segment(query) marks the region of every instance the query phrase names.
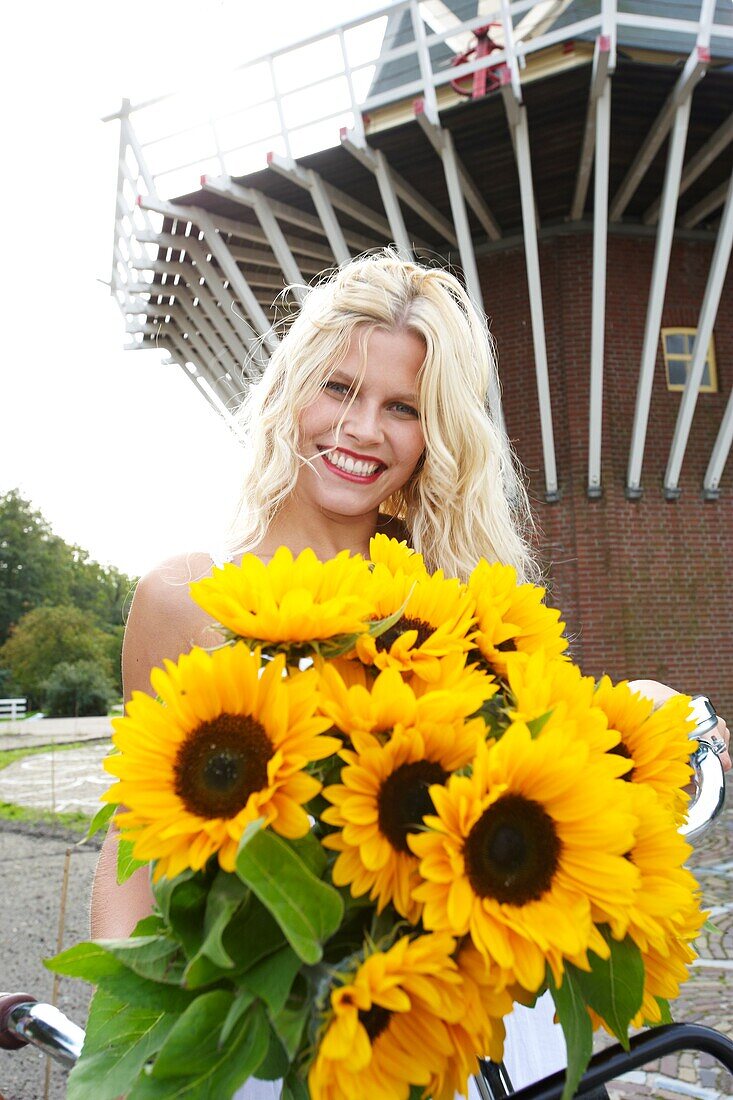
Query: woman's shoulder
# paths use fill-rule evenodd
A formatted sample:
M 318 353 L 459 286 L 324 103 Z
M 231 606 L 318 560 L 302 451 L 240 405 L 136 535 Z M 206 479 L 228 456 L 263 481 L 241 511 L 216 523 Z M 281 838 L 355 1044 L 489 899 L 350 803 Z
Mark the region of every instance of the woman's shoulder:
M 175 660 L 195 645 L 208 646 L 221 640 L 214 630 L 211 618 L 190 597 L 189 584 L 211 573 L 213 564 L 211 556 L 203 551 L 171 556 L 148 571 L 137 584 L 126 628 L 123 655 L 123 675 L 127 694 L 133 689 L 147 690 L 150 667 L 162 664 L 164 659 Z

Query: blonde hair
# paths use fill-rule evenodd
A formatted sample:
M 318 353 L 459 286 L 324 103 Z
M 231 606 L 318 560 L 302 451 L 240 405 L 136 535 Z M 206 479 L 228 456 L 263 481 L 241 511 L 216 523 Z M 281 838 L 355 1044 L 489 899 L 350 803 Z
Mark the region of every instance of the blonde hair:
M 226 539 L 228 556 L 254 549 L 262 541 L 273 517 L 294 489 L 303 460 L 298 453 L 300 415 L 315 399 L 356 338 L 365 365 L 366 340 L 373 329 L 416 332 L 427 349 L 418 377 L 420 418 L 425 438 L 425 454 L 412 478 L 381 506 L 406 524 L 412 545 L 423 554 L 429 567 L 465 579 L 480 557 L 513 565 L 522 579 L 536 579 L 537 571 L 526 537 L 532 525 L 529 505 L 504 429 L 492 417 L 486 406 L 488 392 L 499 389 L 493 347 L 486 323 L 455 276 L 443 269 L 404 261 L 390 248 L 347 262 L 310 289 L 295 320 L 273 354 L 260 382 L 252 387 L 237 416 L 247 441 L 247 462 L 239 508 Z

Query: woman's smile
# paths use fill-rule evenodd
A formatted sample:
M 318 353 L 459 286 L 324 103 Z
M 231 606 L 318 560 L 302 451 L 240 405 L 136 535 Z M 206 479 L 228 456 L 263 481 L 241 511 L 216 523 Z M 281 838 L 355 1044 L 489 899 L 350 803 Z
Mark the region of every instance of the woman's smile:
M 334 447 L 332 448 L 319 448 L 326 467 L 336 475 L 357 483 L 361 482 L 367 484 L 375 482 L 386 468 L 386 464 L 373 457 L 357 454 L 344 448 Z

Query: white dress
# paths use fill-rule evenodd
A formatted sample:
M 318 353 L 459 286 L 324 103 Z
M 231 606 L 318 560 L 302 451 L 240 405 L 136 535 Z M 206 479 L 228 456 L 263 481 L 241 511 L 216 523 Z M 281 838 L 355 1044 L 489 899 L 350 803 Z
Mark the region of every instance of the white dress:
M 553 1022 L 554 1006 L 551 996 L 545 993 L 532 1010 L 518 1004 L 506 1020 L 507 1039 L 505 1050 L 505 1063 L 513 1089 L 517 1090 L 565 1067 L 566 1063 L 566 1049 L 561 1028 Z M 281 1082 L 268 1082 L 252 1079 L 235 1094 L 234 1100 L 280 1100 Z M 472 1078 L 469 1082 L 468 1100 L 481 1100 L 476 1084 Z M 352 1100 L 363 1100 L 359 1096 Z

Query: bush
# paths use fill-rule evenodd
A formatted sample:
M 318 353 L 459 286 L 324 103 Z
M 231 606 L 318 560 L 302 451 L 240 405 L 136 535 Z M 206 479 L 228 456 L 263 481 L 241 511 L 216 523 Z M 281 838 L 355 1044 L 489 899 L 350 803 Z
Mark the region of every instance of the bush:
M 55 668 L 62 663 L 75 664 L 84 661 L 94 663 L 108 678 L 114 675 L 114 666 L 110 655 L 118 640 L 117 635 L 113 638 L 99 628 L 93 615 L 72 606 L 41 606 L 30 611 L 13 628 L 9 638 L 0 649 L 0 666 L 9 669 L 20 693 L 28 698 L 30 708 L 43 703 L 43 686 L 52 675 Z
M 57 665 L 43 685 L 42 692 L 44 710 L 47 717 L 75 717 L 105 715 L 116 697 L 115 685 L 108 674 L 93 661 L 81 660 L 76 662 L 63 662 Z

